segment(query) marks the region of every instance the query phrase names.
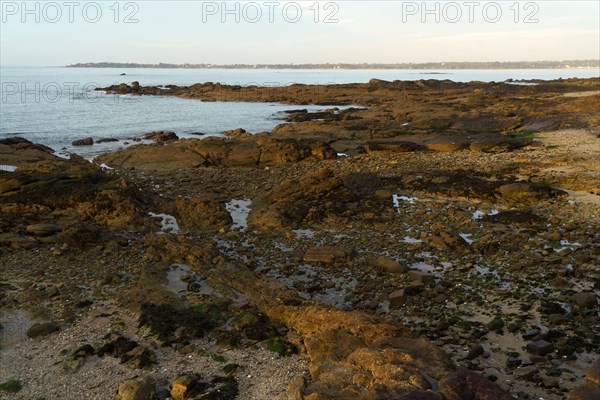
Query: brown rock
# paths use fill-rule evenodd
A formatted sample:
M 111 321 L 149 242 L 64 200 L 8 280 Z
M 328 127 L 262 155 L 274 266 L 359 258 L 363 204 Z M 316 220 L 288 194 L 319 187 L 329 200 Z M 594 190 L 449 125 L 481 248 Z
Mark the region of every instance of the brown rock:
M 128 352 L 121 357 L 121 363 L 125 364 L 128 368 L 139 369 L 147 368 L 152 365 L 156 363 L 156 356 L 154 352 L 143 346 L 138 346 Z
M 157 143 L 162 143 L 166 142 L 175 141 L 179 139 L 179 137 L 174 133 L 176 132 L 168 131 L 155 131 L 157 132 L 152 132 L 144 134 L 142 138 L 147 140 L 151 140 Z
M 225 205 L 215 199 L 200 197 L 194 197 L 190 199 L 178 198 L 175 203 L 178 222 L 184 227 L 188 229 L 196 229 L 216 231 L 230 226 L 232 222 L 231 215 L 226 209 Z
M 463 249 L 467 248 L 468 244 L 459 234 L 452 232 L 441 231 L 433 234 L 424 239 L 424 242 L 431 246 L 440 250 L 456 249 L 463 248 Z
M 467 371 L 460 371 L 448 375 L 438 383 L 438 391 L 444 396 L 445 400 L 463 400 L 467 399 L 486 400 L 509 400 L 513 399 L 512 395 L 502 389 L 487 379 L 473 372 Z
M 468 141 L 460 140 L 455 140 L 450 139 L 446 140 L 440 140 L 432 141 L 425 144 L 428 150 L 440 152 L 451 152 L 463 150 L 469 147 Z
M 537 366 L 533 365 L 528 365 L 530 366 L 523 366 L 518 368 L 513 371 L 513 375 L 517 378 L 525 379 L 529 379 L 533 377 L 535 374 L 539 372 L 539 368 Z
M 304 261 L 311 263 L 338 264 L 343 263 L 349 261 L 352 252 L 348 249 L 340 247 L 334 246 L 321 246 L 317 247 L 309 248 L 306 252 L 304 256 Z
M 124 94 L 131 93 L 132 90 L 130 86 L 124 83 L 121 83 L 121 84 L 117 86 L 116 91 L 117 93 Z
M 596 385 L 600 386 L 600 359 L 598 359 L 593 365 L 586 375 L 586 379 L 587 381 Z
M 255 199 L 248 221 L 250 224 L 265 230 L 270 229 L 278 229 L 286 227 L 294 228 L 304 222 L 320 222 L 330 213 L 339 213 L 344 206 L 344 201 L 353 201 L 355 196 L 344 184 L 342 180 L 333 174 L 331 170 L 324 168 L 308 173 L 298 180 L 289 180 L 284 182 L 265 195 Z
M 99 144 L 104 143 L 117 142 L 120 140 L 116 138 L 102 138 L 95 141 L 97 142 L 95 143 Z
M 228 139 L 213 137 L 209 137 L 201 140 L 193 139 L 185 141 L 185 144 L 192 150 L 206 159 L 208 165 L 243 166 L 254 166 L 258 165 L 261 153 L 260 147 L 255 140 Z
M 410 276 L 413 280 L 425 283 L 425 284 L 430 283 L 435 281 L 435 277 L 431 274 L 425 273 L 421 271 L 410 270 L 409 273 Z
M 413 142 L 393 140 L 379 140 L 377 141 L 371 141 L 366 143 L 365 148 L 368 153 L 401 153 L 412 152 L 418 150 L 419 146 Z
M 196 387 L 199 381 L 199 377 L 196 375 L 182 375 L 175 379 L 172 384 L 170 393 L 174 400 L 181 400 L 188 399 L 193 397 L 196 390 Z
M 93 138 L 89 137 L 81 139 L 79 139 L 72 142 L 72 145 L 75 146 L 89 146 L 94 144 L 94 142 Z
M 27 331 L 27 336 L 30 338 L 34 338 L 39 337 L 46 336 L 50 334 L 59 330 L 58 326 L 50 322 L 45 322 L 43 323 L 37 323 L 31 326 Z
M 155 384 L 153 379 L 149 377 L 134 377 L 136 378 L 129 379 L 121 383 L 118 390 L 119 400 L 152 400 L 154 397 Z
M 581 308 L 591 308 L 595 307 L 598 303 L 598 299 L 595 293 L 591 292 L 581 292 L 575 294 L 571 296 L 571 302 Z
M 237 129 L 226 131 L 223 132 L 224 135 L 229 137 L 232 138 L 251 138 L 253 135 L 245 130 L 246 129 L 238 128 Z
M 546 388 L 560 388 L 560 382 L 558 378 L 556 377 L 547 376 L 543 376 L 542 379 L 542 386 Z
M 516 183 L 506 184 L 496 188 L 496 193 L 501 197 L 506 200 L 518 202 L 536 202 L 549 199 L 555 197 L 562 197 L 567 195 L 567 193 L 563 191 L 553 189 L 545 185 L 521 182 Z
M 27 232 L 36 236 L 47 236 L 55 234 L 62 231 L 61 227 L 57 225 L 48 223 L 42 223 L 40 224 L 33 224 L 26 227 Z
M 396 260 L 392 258 L 384 256 L 379 256 L 377 257 L 368 257 L 367 261 L 369 265 L 374 267 L 379 268 L 385 271 L 395 273 L 406 272 L 407 270 L 406 266 L 401 264 Z
M 526 146 L 532 143 L 533 140 L 530 138 L 490 138 L 482 140 L 471 143 L 470 148 L 473 151 L 485 153 L 502 153 L 511 151 L 518 148 Z
M 8 193 L 20 190 L 24 185 L 25 183 L 18 179 L 0 179 L 0 194 Z
M 389 399 L 408 400 L 443 400 L 440 395 L 432 391 L 408 389 L 400 386 L 398 387 L 392 387 L 381 385 L 376 385 L 371 388 L 365 398 L 367 400 L 385 400 Z
M 312 149 L 308 146 L 304 145 L 297 141 L 293 140 L 279 140 L 268 139 L 266 140 L 259 140 L 258 144 L 260 145 L 260 165 L 268 165 L 284 163 L 292 163 L 300 161 L 309 157 L 312 155 Z
M 93 221 L 99 224 L 115 227 L 120 226 L 124 226 L 132 222 L 138 215 L 138 210 L 133 197 L 127 192 L 126 187 L 121 189 L 112 189 L 102 190 L 96 193 L 93 198 L 88 201 L 82 201 L 76 205 L 76 210 L 82 220 Z M 125 182 L 121 183 L 126 186 Z
M 399 289 L 389 294 L 388 298 L 390 303 L 390 308 L 398 308 L 406 304 L 408 297 L 404 289 Z
M 551 343 L 544 340 L 539 340 L 534 342 L 527 344 L 526 348 L 527 352 L 533 354 L 542 356 L 550 353 L 554 351 L 554 345 Z
M 182 140 L 171 144 L 163 145 L 138 145 L 129 147 L 125 149 L 100 155 L 94 160 L 99 164 L 104 163 L 116 168 L 128 168 L 133 167 L 144 170 L 161 170 L 165 169 L 170 170 L 193 168 L 208 164 L 206 158 L 194 151 L 186 144 L 187 140 Z
M 0 140 L 0 160 L 2 160 L 2 164 L 8 165 L 19 166 L 26 163 L 44 160 L 57 160 L 60 158 L 54 155 L 53 156 L 54 150 L 46 146 L 34 144 L 27 140 L 19 137 L 13 137 Z
M 594 384 L 588 383 L 584 383 L 570 392 L 567 397 L 567 400 L 596 400 L 600 398 L 600 386 Z

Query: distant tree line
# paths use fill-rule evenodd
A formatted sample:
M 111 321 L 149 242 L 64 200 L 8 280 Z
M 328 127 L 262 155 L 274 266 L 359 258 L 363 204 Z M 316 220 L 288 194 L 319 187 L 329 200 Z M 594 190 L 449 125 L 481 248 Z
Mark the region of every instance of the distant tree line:
M 377 63 L 345 63 L 333 64 L 329 63 L 321 64 L 211 64 L 207 63 L 195 64 L 182 64 L 160 63 L 155 64 L 102 62 L 90 63 L 79 63 L 67 65 L 68 68 L 158 68 L 173 69 L 177 68 L 198 69 L 341 69 L 345 70 L 366 69 L 408 69 L 427 70 L 431 69 L 444 70 L 469 69 L 546 69 L 569 68 L 600 68 L 600 60 L 565 60 L 563 61 L 525 61 L 503 62 L 440 62 L 418 63 L 397 63 L 393 64 Z

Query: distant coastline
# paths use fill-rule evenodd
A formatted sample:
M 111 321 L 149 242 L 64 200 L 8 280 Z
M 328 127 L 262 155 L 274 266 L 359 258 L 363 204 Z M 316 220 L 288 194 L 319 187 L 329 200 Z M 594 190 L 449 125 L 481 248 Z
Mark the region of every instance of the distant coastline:
M 393 64 L 373 63 L 340 63 L 334 64 L 330 63 L 320 64 L 212 64 L 208 63 L 196 64 L 182 64 L 160 63 L 151 64 L 141 63 L 123 63 L 109 62 L 77 63 L 64 66 L 68 68 L 153 68 L 176 69 L 300 69 L 337 69 L 344 70 L 385 69 L 421 70 L 426 69 L 449 70 L 480 69 L 586 69 L 596 68 L 600 69 L 600 60 L 565 60 L 563 61 L 526 61 L 504 62 L 440 62 L 418 63 L 397 63 Z

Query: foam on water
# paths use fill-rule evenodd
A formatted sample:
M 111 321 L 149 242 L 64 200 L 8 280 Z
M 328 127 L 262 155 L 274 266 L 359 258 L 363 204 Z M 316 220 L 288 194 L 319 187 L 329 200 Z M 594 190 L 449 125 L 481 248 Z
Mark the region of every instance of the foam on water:
M 161 218 L 161 229 L 159 233 L 163 233 L 180 234 L 180 229 L 176 219 L 172 215 L 166 214 L 156 214 L 149 211 L 148 215 L 153 218 Z

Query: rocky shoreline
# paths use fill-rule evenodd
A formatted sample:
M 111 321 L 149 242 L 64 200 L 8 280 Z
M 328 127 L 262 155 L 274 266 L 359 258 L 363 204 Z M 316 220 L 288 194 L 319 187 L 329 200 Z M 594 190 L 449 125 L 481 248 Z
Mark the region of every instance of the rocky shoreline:
M 52 150 L 16 137 L 0 141 L 0 163 L 17 167 L 15 171 L 0 171 L 0 258 L 1 359 L 0 398 L 15 399 L 393 399 L 593 399 L 600 393 L 600 269 L 600 115 L 600 79 L 539 82 L 534 86 L 473 82 L 465 85 L 448 81 L 386 82 L 324 86 L 294 85 L 283 88 L 239 87 L 208 83 L 184 87 L 147 87 L 122 85 L 103 89 L 109 93 L 176 96 L 207 101 L 274 101 L 292 104 L 328 104 L 334 108 L 313 114 L 299 107 L 288 111 L 286 124 L 254 136 L 238 129 L 221 138 L 181 139 L 164 132 L 146 137 L 156 141 L 99 156 L 91 163 L 73 155 L 69 161 L 52 155 Z M 354 105 L 343 111 L 334 105 Z

